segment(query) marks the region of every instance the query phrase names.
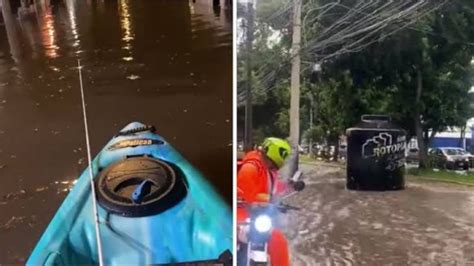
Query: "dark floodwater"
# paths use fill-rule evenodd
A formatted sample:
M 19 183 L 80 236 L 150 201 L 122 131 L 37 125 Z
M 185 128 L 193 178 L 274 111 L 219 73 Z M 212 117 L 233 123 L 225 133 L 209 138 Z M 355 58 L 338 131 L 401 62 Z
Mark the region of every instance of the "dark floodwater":
M 220 10 L 213 8 L 210 0 L 193 1 L 181 0 L 88 0 L 84 1 L 60 0 L 52 7 L 38 6 L 35 12 L 19 20 L 6 18 L 0 21 L 0 263 L 21 263 L 26 258 L 66 194 L 65 190 L 85 167 L 85 149 L 76 58 L 80 58 L 83 64 L 90 133 L 93 153 L 97 153 L 118 130 L 131 121 L 140 121 L 155 125 L 158 131 L 193 164 L 205 174 L 230 203 L 232 195 L 232 13 L 223 2 Z

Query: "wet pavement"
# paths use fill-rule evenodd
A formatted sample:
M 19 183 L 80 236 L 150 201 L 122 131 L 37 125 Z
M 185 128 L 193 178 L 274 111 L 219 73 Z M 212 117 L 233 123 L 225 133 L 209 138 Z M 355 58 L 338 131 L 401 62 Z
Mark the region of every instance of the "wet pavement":
M 288 201 L 305 209 L 291 214 L 287 234 L 291 247 L 292 261 L 294 265 L 474 265 L 474 188 L 454 184 L 408 181 L 406 190 L 389 192 L 367 192 L 349 191 L 345 189 L 345 169 L 337 167 L 318 164 L 301 166 L 308 185 L 306 189 Z
M 116 132 L 131 121 L 139 121 L 156 126 L 158 133 L 164 137 L 194 165 L 204 173 L 230 203 L 232 195 L 232 28 L 231 12 L 222 1 L 220 9 L 213 8 L 210 0 L 195 1 L 179 0 L 170 1 L 92 0 L 83 1 L 61 0 L 51 7 L 39 4 L 33 12 L 18 19 L 14 17 L 0 19 L 0 263 L 23 263 L 74 181 L 86 166 L 86 159 L 78 76 L 76 66 L 78 57 L 82 61 L 92 152 L 97 153 Z

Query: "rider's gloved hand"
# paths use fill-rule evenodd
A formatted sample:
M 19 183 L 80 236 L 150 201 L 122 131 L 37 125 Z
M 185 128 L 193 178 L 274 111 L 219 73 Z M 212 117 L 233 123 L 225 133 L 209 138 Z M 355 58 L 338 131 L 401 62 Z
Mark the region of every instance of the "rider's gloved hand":
M 290 185 L 292 186 L 295 191 L 301 191 L 305 188 L 305 184 L 304 181 L 299 181 L 293 182 L 295 181 L 290 181 Z

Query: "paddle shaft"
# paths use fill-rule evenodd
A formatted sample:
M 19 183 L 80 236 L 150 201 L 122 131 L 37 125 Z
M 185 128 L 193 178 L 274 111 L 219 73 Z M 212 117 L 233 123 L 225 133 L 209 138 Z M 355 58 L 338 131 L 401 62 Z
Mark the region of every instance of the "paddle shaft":
M 91 193 L 93 205 L 94 218 L 95 224 L 96 238 L 98 251 L 99 263 L 100 266 L 104 265 L 103 261 L 102 246 L 100 235 L 99 217 L 98 213 L 97 200 L 94 183 L 93 168 L 90 145 L 88 125 L 87 115 L 86 108 L 84 91 L 83 87 L 82 68 L 81 64 L 78 58 L 78 68 L 80 85 L 82 105 L 82 109 L 84 122 L 84 127 L 86 142 L 87 153 L 89 174 L 90 180 Z

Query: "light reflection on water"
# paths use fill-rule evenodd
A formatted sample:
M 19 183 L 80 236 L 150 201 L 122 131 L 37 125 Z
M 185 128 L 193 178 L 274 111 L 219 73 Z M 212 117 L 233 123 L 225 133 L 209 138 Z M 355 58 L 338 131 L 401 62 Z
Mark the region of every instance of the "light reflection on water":
M 125 57 L 121 58 L 125 61 L 131 61 L 133 60 L 132 49 L 132 42 L 134 39 L 134 35 L 133 30 L 129 8 L 130 8 L 128 0 L 119 0 L 119 7 L 120 21 L 122 32 L 122 38 L 123 44 L 122 49 L 126 50 L 128 54 Z
M 79 33 L 78 33 L 75 10 L 75 2 L 72 0 L 66 0 L 67 11 L 69 18 L 69 22 L 72 35 L 74 40 L 72 44 L 73 47 L 79 47 L 80 45 Z
M 58 56 L 58 52 L 59 48 L 56 43 L 56 31 L 54 23 L 54 17 L 53 17 L 51 12 L 51 8 L 47 8 L 44 12 L 43 16 L 42 17 L 42 25 L 41 29 L 42 35 L 41 33 L 44 49 L 45 47 L 45 55 L 49 58 L 57 58 Z
M 107 9 L 105 1 L 82 3 L 75 0 L 63 0 L 50 7 L 43 1 L 38 1 L 34 14 L 29 14 L 24 21 L 16 19 L 14 14 L 12 19 L 6 18 L 9 22 L 5 25 L 10 52 L 14 60 L 31 58 L 38 59 L 37 55 L 43 55 L 48 59 L 54 59 L 65 56 L 71 48 L 76 55 L 86 51 L 84 36 L 87 38 L 83 25 L 79 30 L 79 21 L 88 15 L 84 15 L 84 4 L 88 4 L 88 9 L 93 6 L 103 14 Z M 218 35 L 223 29 L 229 35 L 231 13 L 223 0 L 220 7 L 212 7 L 212 0 L 199 1 L 187 0 L 187 4 L 191 18 L 191 31 L 194 33 L 211 29 L 217 30 Z M 137 20 L 140 17 L 134 18 L 138 3 L 128 0 L 117 0 L 117 7 L 121 37 L 121 48 L 125 53 L 118 58 L 124 61 L 133 61 L 137 60 L 135 48 Z M 224 42 L 219 43 L 225 45 L 230 42 Z
M 22 21 L 11 15 L 6 25 L 0 25 L 0 178 L 0 224 L 8 222 L 10 217 L 36 217 L 33 228 L 21 222 L 6 233 L 0 232 L 0 261 L 8 263 L 22 264 L 76 178 L 83 170 L 83 152 L 75 151 L 84 141 L 79 100 L 76 60 L 79 56 L 83 64 L 88 108 L 92 114 L 90 119 L 93 150 L 98 151 L 118 128 L 132 121 L 137 120 L 160 126 L 160 134 L 171 141 L 186 158 L 204 173 L 229 202 L 232 195 L 231 180 L 221 178 L 231 172 L 231 148 L 227 145 L 231 139 L 232 96 L 232 45 L 230 16 L 224 23 L 220 23 L 225 16 L 216 17 L 202 1 L 174 0 L 162 0 L 142 1 L 120 0 L 102 1 L 60 0 L 52 7 L 41 7 Z M 1 200 L 5 195 L 9 195 L 10 201 Z

